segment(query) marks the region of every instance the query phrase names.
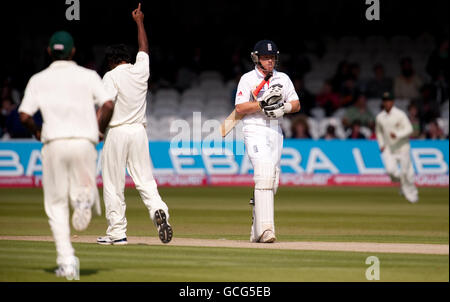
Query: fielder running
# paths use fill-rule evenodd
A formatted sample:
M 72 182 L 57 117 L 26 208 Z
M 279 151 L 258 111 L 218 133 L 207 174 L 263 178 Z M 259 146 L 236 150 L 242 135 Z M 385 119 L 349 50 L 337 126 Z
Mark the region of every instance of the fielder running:
M 57 276 L 73 279 L 79 279 L 79 262 L 70 241 L 69 208 L 69 200 L 74 211 L 72 217 L 72 224 L 75 230 L 80 231 L 86 229 L 91 219 L 91 209 L 94 205 L 96 211 L 99 216 L 101 211 L 96 183 L 96 165 L 97 153 L 95 148 L 99 138 L 99 129 L 96 118 L 95 105 L 101 106 L 99 113 L 100 131 L 104 131 L 112 115 L 113 105 L 111 98 L 107 93 L 98 74 L 94 71 L 79 66 L 71 60 L 75 52 L 73 40 L 70 34 L 66 32 L 57 32 L 51 37 L 48 52 L 54 61 L 48 68 L 36 74 L 30 79 L 25 91 L 25 96 L 19 109 L 21 121 L 43 144 L 41 153 L 42 157 L 42 178 L 45 209 L 56 245 L 58 269 L 55 271 Z M 42 132 L 37 129 L 32 117 L 40 109 L 43 119 Z
M 393 182 L 401 182 L 400 192 L 409 202 L 414 203 L 418 202 L 418 191 L 414 182 L 415 173 L 410 158 L 410 148 L 409 137 L 413 132 L 413 128 L 406 114 L 398 108 L 394 106 L 394 99 L 391 93 L 385 92 L 382 97 L 383 103 L 383 110 L 376 116 L 376 135 L 386 170 Z M 400 170 L 397 168 L 400 163 Z
M 111 70 L 103 77 L 104 85 L 112 95 L 115 103 L 114 112 L 107 132 L 102 154 L 103 195 L 105 204 L 108 227 L 105 237 L 98 237 L 97 242 L 103 245 L 127 245 L 127 220 L 125 215 L 126 205 L 124 196 L 125 172 L 127 168 L 145 205 L 149 209 L 150 216 L 157 228 L 159 237 L 164 244 L 171 241 L 173 233 L 171 226 L 168 222 L 169 216 L 167 205 L 163 202 L 158 192 L 156 183 L 152 175 L 147 134 L 145 128 L 146 99 L 149 75 L 149 51 L 146 33 L 143 22 L 144 16 L 140 9 L 140 3 L 138 8 L 131 13 L 137 25 L 139 49 L 134 66 L 130 62 L 130 57 L 124 44 L 113 46 L 108 49 L 106 57 Z
M 255 64 L 255 69 L 243 75 L 238 85 L 235 104 L 237 113 L 246 115 L 242 120 L 245 146 L 250 160 L 253 166 L 255 186 L 254 195 L 253 220 L 250 238 L 251 242 L 270 243 L 276 241 L 274 221 L 274 198 L 279 184 L 280 170 L 280 162 L 283 144 L 283 137 L 280 122 L 284 114 L 298 112 L 300 108 L 300 102 L 291 80 L 286 74 L 275 70 L 278 60 L 279 52 L 276 45 L 272 41 L 264 40 L 257 42 L 251 55 L 252 59 Z M 256 101 L 251 98 L 251 93 L 268 74 L 273 75 L 258 94 Z

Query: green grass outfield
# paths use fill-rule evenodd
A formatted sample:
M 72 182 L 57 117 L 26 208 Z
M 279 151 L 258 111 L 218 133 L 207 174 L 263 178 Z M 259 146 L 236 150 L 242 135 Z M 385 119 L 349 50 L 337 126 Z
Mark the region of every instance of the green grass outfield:
M 112 246 L 100 246 L 92 244 L 73 244 L 81 263 L 80 281 L 106 281 L 110 282 L 121 281 L 138 281 L 161 282 L 184 281 L 192 282 L 201 281 L 239 281 L 246 282 L 269 281 L 321 282 L 326 281 L 349 281 L 360 282 L 367 281 L 364 274 L 369 266 L 365 264 L 366 258 L 374 253 L 362 253 L 276 250 L 225 248 L 186 247 L 129 245 L 124 247 Z M 66 281 L 54 276 L 55 258 L 54 243 L 46 242 L 0 241 L 0 281 Z M 448 256 L 426 255 L 376 254 L 380 261 L 380 281 L 448 281 L 449 271 Z
M 81 281 L 365 281 L 366 257 L 376 255 L 381 261 L 381 281 L 449 281 L 449 255 L 393 254 L 377 253 L 277 250 L 256 249 L 129 245 L 125 247 L 102 246 L 76 242 L 74 246 L 81 263 Z M 359 188 L 339 187 L 334 188 L 281 188 L 276 197 L 275 212 L 277 236 L 279 241 L 317 241 L 423 243 L 449 244 L 449 189 L 421 188 L 419 204 L 410 204 L 397 194 L 397 188 Z M 170 208 L 171 220 L 176 237 L 248 240 L 251 222 L 251 209 L 248 203 L 252 188 L 160 188 L 160 193 Z M 5 241 L 0 241 L 0 281 L 63 281 L 53 276 L 56 253 L 52 242 Z M 0 235 L 51 235 L 43 207 L 42 191 L 38 189 L 0 189 Z M 126 193 L 129 236 L 156 236 L 156 231 L 136 190 L 130 188 Z M 106 221 L 104 217 L 94 217 L 88 230 L 82 233 L 72 232 L 81 235 L 103 235 L 106 228 Z

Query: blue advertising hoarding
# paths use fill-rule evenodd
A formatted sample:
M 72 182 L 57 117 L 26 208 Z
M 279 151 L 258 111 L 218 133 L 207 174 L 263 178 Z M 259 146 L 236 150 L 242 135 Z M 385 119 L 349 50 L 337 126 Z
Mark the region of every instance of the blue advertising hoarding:
M 382 185 L 386 181 L 383 161 L 376 141 L 370 140 L 309 140 L 287 139 L 284 144 L 281 162 L 282 174 L 291 179 L 305 179 L 305 177 L 322 179 L 326 176 L 352 176 L 356 179 L 367 179 L 361 183 L 371 184 L 369 178 Z M 202 142 L 191 142 L 182 146 L 173 145 L 170 141 L 149 141 L 152 166 L 155 177 L 186 177 L 190 176 L 201 177 L 203 184 L 231 185 L 246 184 L 251 181 L 250 176 L 253 172 L 249 158 L 245 155 L 244 144 L 240 142 L 224 142 L 217 146 Z M 24 179 L 31 178 L 39 178 L 42 173 L 41 152 L 41 143 L 30 140 L 0 142 L 0 186 L 14 186 L 14 178 L 25 183 Z M 412 140 L 410 155 L 417 177 L 422 179 L 427 178 L 426 182 L 431 185 L 448 186 L 449 164 L 449 140 Z M 101 163 L 99 155 L 97 171 L 101 175 Z M 101 143 L 96 146 L 100 155 L 103 144 Z

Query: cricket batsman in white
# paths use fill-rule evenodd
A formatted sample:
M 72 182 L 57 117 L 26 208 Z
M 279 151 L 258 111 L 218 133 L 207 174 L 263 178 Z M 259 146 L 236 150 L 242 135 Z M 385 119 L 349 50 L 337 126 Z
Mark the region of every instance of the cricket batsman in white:
M 383 110 L 376 116 L 376 135 L 386 170 L 393 182 L 401 182 L 400 192 L 410 203 L 418 203 L 418 191 L 415 185 L 415 172 L 410 157 L 410 148 L 409 137 L 413 132 L 413 128 L 406 114 L 398 108 L 394 106 L 394 96 L 389 92 L 385 92 L 382 97 L 383 102 L 382 104 Z M 397 165 L 400 164 L 400 169 Z
M 300 111 L 300 102 L 291 80 L 286 74 L 275 70 L 278 60 L 279 52 L 275 43 L 269 40 L 262 40 L 257 42 L 251 55 L 252 59 L 255 64 L 255 69 L 242 76 L 238 85 L 235 104 L 236 112 L 240 114 L 245 114 L 243 121 L 244 140 L 247 152 L 254 169 L 254 180 L 255 184 L 254 197 L 251 201 L 253 208 L 253 221 L 250 238 L 251 242 L 271 243 L 276 241 L 274 219 L 274 196 L 278 189 L 280 173 L 280 162 L 283 145 L 283 137 L 280 122 L 284 114 L 294 113 Z M 252 92 L 267 75 L 271 76 L 257 96 L 257 100 L 252 98 Z
M 140 5 L 131 14 L 137 25 L 139 50 L 134 65 L 130 63 L 128 51 L 124 45 L 111 46 L 107 51 L 106 58 L 111 70 L 105 74 L 103 80 L 108 92 L 113 95 L 114 107 L 114 112 L 108 128 L 102 154 L 103 194 L 108 225 L 106 236 L 97 238 L 97 244 L 108 245 L 127 245 L 127 220 L 125 215 L 126 207 L 124 192 L 126 167 L 131 176 L 142 199 L 149 211 L 150 217 L 157 228 L 160 240 L 164 243 L 170 242 L 173 235 L 172 226 L 168 223 L 169 215 L 168 208 L 159 195 L 156 182 L 152 174 L 149 151 L 149 144 L 145 127 L 146 98 L 150 73 L 149 66 L 149 47 L 143 21 L 144 17 Z
M 52 64 L 47 68 L 31 77 L 25 91 L 25 95 L 19 108 L 21 122 L 43 143 L 42 152 L 42 178 L 44 197 L 44 205 L 56 245 L 58 269 L 55 271 L 57 276 L 69 279 L 79 279 L 79 260 L 75 255 L 70 239 L 69 210 L 69 201 L 74 211 L 72 217 L 72 224 L 75 230 L 81 231 L 86 229 L 91 219 L 91 207 L 95 209 L 97 214 L 101 215 L 101 210 L 96 181 L 96 166 L 97 152 L 95 147 L 99 140 L 99 132 L 104 131 L 112 115 L 113 109 L 113 104 L 110 96 L 105 89 L 99 75 L 94 71 L 79 66 L 71 60 L 75 53 L 73 38 L 69 33 L 62 31 L 54 33 L 50 40 L 48 51 L 53 60 Z M 43 119 L 42 132 L 37 128 L 32 116 L 40 109 Z M 99 121 L 96 117 L 95 104 L 101 108 L 98 113 Z

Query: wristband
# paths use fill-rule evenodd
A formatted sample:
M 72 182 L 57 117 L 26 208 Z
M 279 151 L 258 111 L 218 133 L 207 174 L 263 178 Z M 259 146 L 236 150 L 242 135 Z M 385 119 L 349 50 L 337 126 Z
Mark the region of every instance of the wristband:
M 292 104 L 288 102 L 286 103 L 284 103 L 284 113 L 291 113 L 292 109 Z

